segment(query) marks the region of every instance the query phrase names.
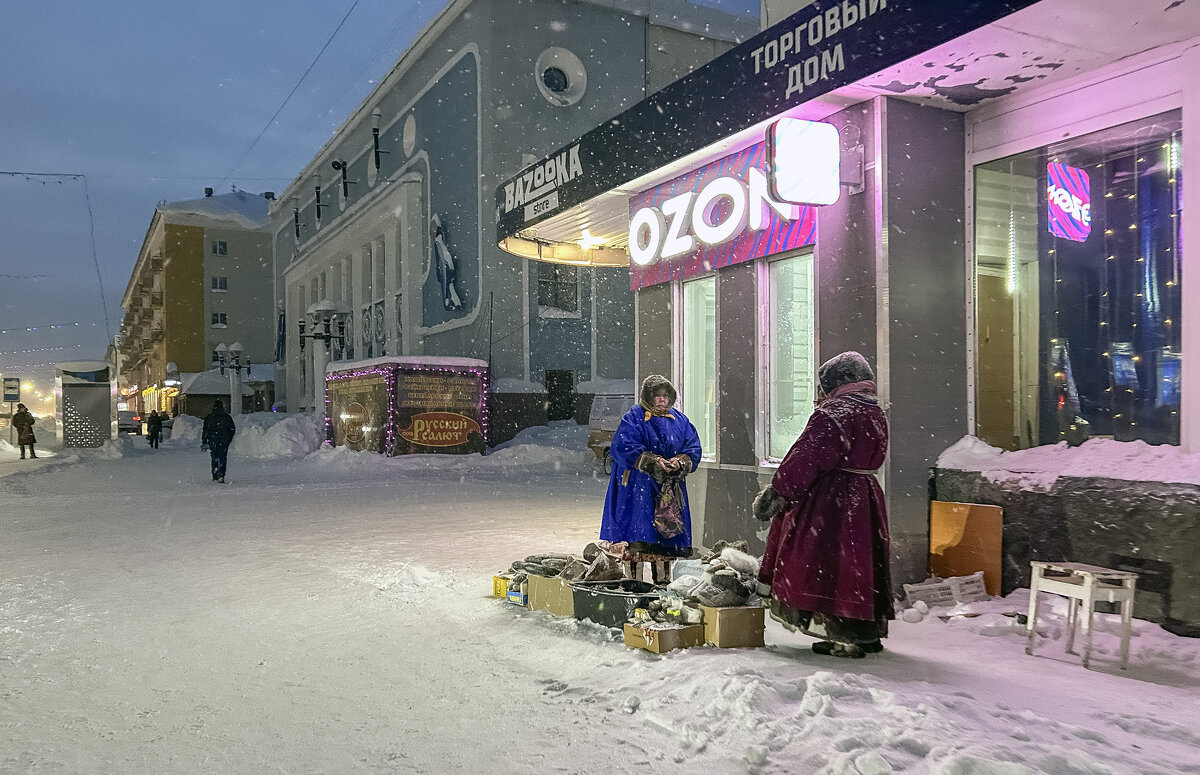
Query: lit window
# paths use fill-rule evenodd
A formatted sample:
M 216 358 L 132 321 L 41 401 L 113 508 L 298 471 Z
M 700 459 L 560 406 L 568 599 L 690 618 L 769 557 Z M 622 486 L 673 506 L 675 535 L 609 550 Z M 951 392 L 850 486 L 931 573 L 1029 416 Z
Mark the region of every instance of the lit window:
M 715 458 L 716 426 L 716 281 L 714 275 L 683 284 L 682 324 L 683 350 L 682 409 L 698 430 L 704 459 Z
M 1181 167 L 1182 115 L 1174 111 L 983 164 L 975 168 L 976 437 L 1009 450 L 1056 443 L 1079 444 L 1092 437 L 1153 444 L 1179 444 L 1183 338 L 1179 327 L 1182 311 Z
M 770 263 L 768 273 L 770 304 L 769 328 L 767 332 L 768 352 L 768 457 L 781 460 L 804 428 L 812 412 L 815 395 L 813 271 L 812 258 L 811 254 Z

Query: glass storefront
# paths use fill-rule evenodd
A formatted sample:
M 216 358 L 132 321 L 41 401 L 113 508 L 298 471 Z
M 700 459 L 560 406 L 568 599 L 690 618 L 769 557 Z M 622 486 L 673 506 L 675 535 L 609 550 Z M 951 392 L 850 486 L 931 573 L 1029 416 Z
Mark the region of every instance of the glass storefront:
M 976 436 L 997 447 L 1017 449 L 1066 441 L 1075 445 L 1093 437 L 1179 444 L 1182 178 L 1180 112 L 1174 111 L 981 165 L 975 168 Z
M 768 266 L 769 301 L 768 360 L 768 458 L 781 460 L 803 429 L 813 410 L 815 394 L 815 322 L 812 253 L 771 262 Z
M 716 454 L 716 277 L 710 276 L 683 283 L 682 336 L 683 343 L 681 401 L 683 411 L 697 428 L 704 458 L 712 459 Z

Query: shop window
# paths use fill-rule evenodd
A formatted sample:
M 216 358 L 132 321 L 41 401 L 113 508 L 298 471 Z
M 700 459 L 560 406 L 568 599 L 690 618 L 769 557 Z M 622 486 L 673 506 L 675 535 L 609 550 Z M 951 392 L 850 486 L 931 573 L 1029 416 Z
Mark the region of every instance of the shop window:
M 227 277 L 223 276 L 211 276 L 211 288 L 213 292 L 226 292 L 228 289 Z
M 218 241 L 212 241 L 211 246 L 211 252 L 215 255 L 227 255 L 227 242 L 223 240 Z
M 781 460 L 804 428 L 813 410 L 815 395 L 815 326 L 812 254 L 771 262 L 768 267 L 769 307 L 767 342 L 768 405 L 767 452 L 769 459 Z
M 215 312 L 211 315 L 212 327 L 217 328 L 223 328 L 227 327 L 227 313 L 221 312 L 219 313 Z
M 683 284 L 682 323 L 682 409 L 698 430 L 704 458 L 715 459 L 717 433 L 716 404 L 716 276 L 709 276 Z
M 543 262 L 538 262 L 538 298 L 539 314 L 544 315 L 548 309 L 578 314 L 579 310 L 579 267 Z
M 1182 190 L 1180 113 L 1176 111 L 978 166 L 975 171 L 976 220 L 975 235 L 977 436 L 991 444 L 1012 450 L 1065 440 L 1075 445 L 1093 437 L 1179 444 Z

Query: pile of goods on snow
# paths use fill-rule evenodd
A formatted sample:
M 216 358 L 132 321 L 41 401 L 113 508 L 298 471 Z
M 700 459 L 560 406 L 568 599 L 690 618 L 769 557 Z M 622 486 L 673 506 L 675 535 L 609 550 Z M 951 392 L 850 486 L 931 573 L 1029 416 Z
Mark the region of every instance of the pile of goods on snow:
M 700 559 L 677 559 L 628 554 L 627 545 L 598 541 L 587 544 L 579 555 L 554 553 L 533 554 L 512 563 L 509 569 L 494 577 L 494 593 L 514 603 L 558 615 L 571 616 L 612 627 L 624 627 L 628 645 L 657 652 L 707 643 L 719 646 L 761 646 L 764 621 L 762 603 L 755 591 L 760 559 L 750 554 L 745 541 L 719 541 Z M 654 565 L 651 576 L 661 580 L 656 584 L 639 579 L 644 565 Z

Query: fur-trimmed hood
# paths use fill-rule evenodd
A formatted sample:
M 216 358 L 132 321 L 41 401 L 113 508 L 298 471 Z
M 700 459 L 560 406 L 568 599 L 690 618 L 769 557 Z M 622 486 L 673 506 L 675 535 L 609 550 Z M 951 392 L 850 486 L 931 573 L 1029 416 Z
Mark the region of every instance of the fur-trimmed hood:
M 668 379 L 661 375 L 653 374 L 646 377 L 642 383 L 639 394 L 639 405 L 647 411 L 653 411 L 654 404 L 653 397 L 656 392 L 665 388 L 668 392 L 671 407 L 675 405 L 677 398 L 677 392 Z
M 846 351 L 829 359 L 820 366 L 818 373 L 819 385 L 826 395 L 831 394 L 840 386 L 849 384 L 874 380 L 874 374 L 866 358 L 856 351 Z

